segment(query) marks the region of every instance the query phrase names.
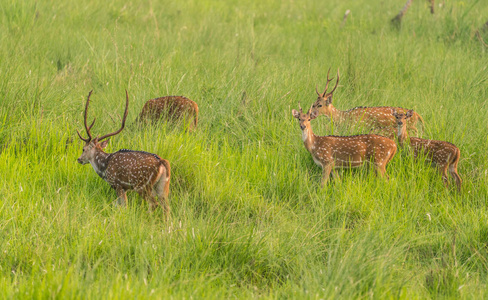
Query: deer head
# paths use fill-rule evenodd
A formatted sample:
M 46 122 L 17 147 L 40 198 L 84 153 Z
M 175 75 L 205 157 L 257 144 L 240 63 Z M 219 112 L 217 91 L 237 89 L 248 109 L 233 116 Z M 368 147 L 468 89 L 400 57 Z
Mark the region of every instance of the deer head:
M 398 126 L 402 126 L 407 123 L 405 121 L 409 118 L 413 116 L 414 111 L 412 110 L 407 111 L 407 113 L 399 113 L 394 109 L 392 109 L 392 114 L 395 118 Z
M 327 92 L 330 81 L 334 78 L 329 78 L 330 68 L 327 74 L 327 80 L 324 92 L 322 93 L 318 92 L 318 87 L 316 87 L 316 92 L 318 96 L 317 100 L 315 102 L 312 107 L 312 111 L 318 115 L 324 115 L 330 118 L 335 109 L 332 104 L 332 100 L 333 94 L 337 87 L 340 79 L 339 68 L 337 74 L 337 78 L 336 83 L 331 92 Z
M 402 132 L 404 128 L 406 130 L 407 119 L 411 118 L 415 112 L 412 110 L 407 111 L 407 113 L 399 113 L 394 109 L 392 109 L 392 114 L 395 118 L 396 123 L 398 127 L 400 134 L 400 129 Z
M 397 127 L 398 142 L 402 147 L 407 138 L 407 129 L 406 131 L 407 120 L 413 116 L 414 112 L 413 110 L 410 110 L 405 113 L 399 113 L 394 109 L 392 109 L 392 114 L 395 118 L 395 120 Z
M 307 112 L 308 113 L 303 113 L 303 111 L 300 105 L 299 103 L 299 108 L 300 112 L 294 109 L 292 110 L 292 114 L 299 122 L 300 128 L 303 130 L 309 126 L 311 120 L 315 119 L 318 115 L 317 113 L 312 110 L 313 106 L 313 104 L 310 108 Z
M 87 125 L 87 115 L 90 98 L 92 91 L 90 91 L 88 95 L 85 107 L 84 118 L 84 124 L 88 138 L 83 138 L 77 129 L 78 137 L 85 142 L 83 149 L 82 155 L 77 159 L 78 163 L 82 164 L 86 164 L 94 160 L 96 156 L 96 154 L 103 150 L 108 144 L 108 140 L 103 141 L 103 140 L 120 133 L 123 129 L 125 125 L 125 121 L 128 113 L 128 108 L 129 100 L 127 90 L 126 93 L 126 105 L 121 127 L 120 129 L 114 132 L 98 137 L 93 138 L 91 134 L 91 129 L 96 121 L 95 117 L 90 126 Z

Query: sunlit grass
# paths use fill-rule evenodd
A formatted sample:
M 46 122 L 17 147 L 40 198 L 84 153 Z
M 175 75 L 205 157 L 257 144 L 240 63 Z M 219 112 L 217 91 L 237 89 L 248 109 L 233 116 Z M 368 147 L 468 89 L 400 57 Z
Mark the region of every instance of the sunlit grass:
M 459 2 L 448 1 L 431 16 L 426 3 L 414 2 L 399 30 L 388 24 L 404 2 L 284 1 L 184 1 L 135 3 L 75 1 L 58 2 L 8 1 L 0 3 L 0 240 L 0 298 L 132 298 L 136 297 L 175 298 L 419 298 L 486 298 L 488 259 L 488 176 L 487 49 L 474 34 L 488 16 L 488 7 L 479 0 Z M 446 190 L 437 171 L 401 150 L 387 167 L 389 182 L 375 176 L 371 168 L 338 171 L 340 178 L 320 188 L 321 172 L 303 146 L 300 129 L 290 110 L 300 105 L 306 109 L 316 99 L 315 86 L 324 87 L 328 68 L 340 68 L 341 80 L 333 98 L 336 107 L 343 110 L 358 106 L 392 105 L 415 109 L 426 121 L 422 137 L 451 141 L 461 149 L 459 173 L 463 180 L 463 193 L 456 193 L 453 180 Z M 89 116 L 98 118 L 92 132 L 102 135 L 119 127 L 127 88 L 130 100 L 127 129 L 110 140 L 107 152 L 125 148 L 155 153 L 171 162 L 171 219 L 167 223 L 161 212 L 147 214 L 148 206 L 134 191 L 128 194 L 128 209 L 115 208 L 116 193 L 89 166 L 76 163 L 83 147 L 75 132 L 82 129 L 84 101 L 93 88 Z M 199 127 L 194 133 L 168 124 L 138 127 L 132 124 L 146 100 L 166 95 L 184 95 L 200 104 Z M 358 130 L 337 126 L 322 116 L 311 123 L 316 134 L 356 134 Z M 339 27 L 346 8 L 352 12 L 343 28 Z

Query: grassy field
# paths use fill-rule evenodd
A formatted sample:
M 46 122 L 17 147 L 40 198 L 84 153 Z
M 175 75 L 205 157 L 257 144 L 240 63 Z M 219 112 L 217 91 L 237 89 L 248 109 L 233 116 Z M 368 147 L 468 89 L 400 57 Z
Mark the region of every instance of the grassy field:
M 477 299 L 488 298 L 488 50 L 475 33 L 488 18 L 488 4 L 478 0 L 448 1 L 431 16 L 427 1 L 414 1 L 399 30 L 389 24 L 405 1 L 199 1 L 148 1 L 143 4 L 121 1 L 27 1 L 3 0 L 0 9 L 0 298 L 251 298 L 456 298 Z M 387 168 L 391 181 L 375 177 L 372 170 L 340 171 L 341 179 L 320 188 L 321 172 L 303 146 L 300 128 L 291 114 L 292 108 L 307 107 L 316 99 L 315 86 L 323 89 L 328 68 L 341 70 L 341 80 L 333 98 L 336 108 L 393 105 L 416 109 L 426 121 L 423 137 L 451 141 L 461 149 L 459 172 L 463 180 L 463 194 L 443 188 L 441 177 L 429 166 L 400 151 Z M 85 96 L 93 89 L 89 118 L 98 117 L 93 132 L 102 135 L 119 128 L 127 88 L 130 98 L 128 127 L 109 142 L 109 153 L 122 148 L 150 151 L 172 162 L 171 221 L 166 222 L 162 212 L 147 213 L 148 205 L 135 193 L 128 193 L 128 209 L 115 208 L 116 193 L 89 166 L 76 163 L 83 147 L 75 132 L 82 129 Z M 200 104 L 199 129 L 192 134 L 166 124 L 139 129 L 131 125 L 146 100 L 166 95 L 185 95 Z M 311 123 L 318 134 L 341 134 L 324 116 Z M 352 10 L 344 28 L 340 26 L 345 10 Z M 488 42 L 488 32 L 480 35 Z

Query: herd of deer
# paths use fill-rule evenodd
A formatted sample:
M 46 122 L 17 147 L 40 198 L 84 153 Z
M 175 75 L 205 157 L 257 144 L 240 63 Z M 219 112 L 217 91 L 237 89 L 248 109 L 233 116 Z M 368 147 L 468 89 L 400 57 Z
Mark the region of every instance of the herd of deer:
M 396 135 L 399 146 L 412 149 L 414 158 L 422 156 L 438 169 L 442 176 L 444 183 L 448 188 L 447 170 L 456 182 L 458 191 L 460 191 L 462 181 L 457 172 L 457 167 L 460 157 L 460 150 L 452 143 L 409 136 L 407 130 L 417 134 L 416 124 L 419 120 L 423 125 L 423 119 L 416 112 L 399 107 L 357 107 L 344 111 L 336 109 L 332 103 L 333 94 L 338 85 L 340 77 L 338 71 L 335 87 L 327 93 L 329 82 L 331 81 L 328 70 L 325 92 L 321 93 L 316 89 L 318 97 L 305 114 L 299 104 L 299 111 L 293 109 L 292 114 L 299 122 L 305 147 L 310 153 L 315 163 L 323 169 L 322 187 L 328 182 L 331 173 L 336 176 L 334 169 L 359 167 L 366 163 L 371 163 L 379 175 L 388 179 L 386 172 L 386 166 L 397 152 L 397 145 L 393 139 Z M 90 163 L 98 175 L 112 186 L 118 197 L 117 203 L 122 206 L 126 206 L 126 192 L 133 189 L 149 202 L 151 211 L 161 205 L 168 217 L 170 211 L 168 200 L 171 170 L 169 161 L 149 152 L 123 149 L 113 153 L 106 153 L 103 149 L 109 144 L 106 139 L 123 131 L 128 111 L 129 98 L 126 90 L 126 104 L 121 127 L 117 131 L 98 137 L 92 138 L 91 131 L 96 119 L 88 126 L 87 115 L 92 90 L 87 97 L 84 114 L 84 124 L 88 138 L 83 138 L 77 130 L 78 136 L 85 142 L 82 155 L 77 159 L 80 164 Z M 198 122 L 198 106 L 194 101 L 182 96 L 167 96 L 147 101 L 137 119 L 137 123 L 163 120 L 180 120 L 187 116 L 191 119 L 190 130 L 195 130 Z M 310 121 L 321 115 L 323 115 L 339 123 L 349 123 L 366 125 L 371 129 L 370 133 L 350 136 L 316 136 L 313 132 Z
M 345 111 L 338 110 L 333 106 L 332 101 L 333 94 L 338 85 L 339 79 L 339 70 L 335 86 L 332 91 L 327 92 L 330 81 L 328 72 L 325 90 L 322 94 L 316 89 L 318 97 L 307 112 L 292 110 L 293 116 L 298 119 L 302 133 L 302 139 L 306 148 L 310 153 L 315 163 L 323 169 L 322 186 L 328 181 L 331 172 L 336 168 L 349 168 L 358 167 L 369 161 L 373 164 L 377 173 L 387 178 L 386 167 L 397 151 L 397 146 L 393 139 L 396 135 L 400 147 L 406 146 L 412 150 L 414 158 L 422 156 L 438 169 L 442 176 L 444 183 L 448 188 L 448 181 L 447 170 L 451 174 L 457 185 L 458 191 L 460 191 L 462 181 L 457 172 L 457 167 L 460 157 L 460 150 L 450 142 L 425 139 L 414 137 L 408 138 L 407 127 L 411 132 L 418 133 L 416 125 L 419 120 L 423 125 L 423 119 L 416 112 L 399 107 L 358 107 Z M 366 134 L 350 136 L 316 136 L 313 132 L 310 122 L 320 115 L 324 115 L 338 123 L 348 122 L 365 125 L 371 128 L 370 134 Z

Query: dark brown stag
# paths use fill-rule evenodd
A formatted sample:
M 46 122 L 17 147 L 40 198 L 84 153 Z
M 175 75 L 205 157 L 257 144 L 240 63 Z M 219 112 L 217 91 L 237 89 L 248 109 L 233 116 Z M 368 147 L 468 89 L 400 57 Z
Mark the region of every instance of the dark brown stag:
M 89 127 L 87 124 L 87 115 L 90 98 L 92 91 L 90 91 L 87 98 L 84 115 L 84 124 L 88 138 L 83 138 L 77 130 L 78 135 L 85 143 L 82 154 L 78 159 L 79 164 L 85 164 L 90 163 L 98 175 L 107 182 L 116 190 L 118 197 L 118 204 L 125 206 L 127 198 L 125 193 L 129 190 L 134 190 L 149 202 L 151 211 L 161 204 L 168 217 L 169 215 L 169 207 L 168 200 L 170 180 L 170 162 L 159 157 L 158 155 L 142 151 L 138 151 L 123 149 L 113 153 L 107 153 L 102 150 L 108 145 L 108 140 L 104 140 L 121 132 L 124 128 L 128 110 L 129 98 L 126 90 L 126 106 L 120 129 L 114 132 L 98 137 L 93 138 L 91 134 L 91 129 L 95 122 L 95 118 Z M 159 198 L 159 204 L 155 197 Z

